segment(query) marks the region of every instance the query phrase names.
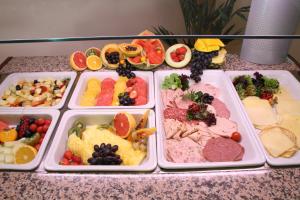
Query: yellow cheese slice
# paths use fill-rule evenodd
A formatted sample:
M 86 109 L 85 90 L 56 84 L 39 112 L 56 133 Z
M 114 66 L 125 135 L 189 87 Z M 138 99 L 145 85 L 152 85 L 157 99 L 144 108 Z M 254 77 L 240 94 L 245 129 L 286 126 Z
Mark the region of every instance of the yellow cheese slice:
M 289 114 L 299 114 L 300 116 L 300 100 L 282 100 L 277 102 L 279 103 L 276 106 L 277 113 L 282 116 L 282 115 Z
M 281 155 L 282 155 L 291 149 L 295 147 L 295 143 L 292 141 L 290 137 L 285 134 L 283 129 L 278 127 L 271 127 L 273 128 L 264 129 L 260 134 L 260 138 L 265 148 L 269 153 L 270 155 L 274 157 L 278 157 Z
M 272 107 L 271 106 L 267 100 L 261 99 L 255 96 L 250 96 L 248 97 L 247 97 L 242 101 L 245 107 L 246 111 L 250 118 L 253 124 L 259 127 L 260 126 L 264 127 L 276 124 L 278 120 L 276 115 L 273 111 Z
M 281 155 L 279 156 L 281 157 L 288 158 L 292 157 L 297 151 L 297 148 L 293 147 Z
M 280 126 L 284 128 L 285 128 L 293 133 L 296 137 L 296 144 L 299 149 L 300 147 L 300 115 L 294 114 L 287 114 L 282 116 L 279 125 Z
M 282 87 L 281 86 L 279 90 L 275 95 L 274 93 L 274 97 L 277 97 L 278 101 L 285 100 L 293 100 L 294 98 L 291 94 L 286 88 Z

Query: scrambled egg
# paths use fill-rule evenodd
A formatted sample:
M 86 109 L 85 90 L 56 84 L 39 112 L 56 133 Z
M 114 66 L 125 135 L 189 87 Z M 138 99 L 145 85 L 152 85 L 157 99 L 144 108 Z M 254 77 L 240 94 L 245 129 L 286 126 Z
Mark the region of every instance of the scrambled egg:
M 102 143 L 109 143 L 112 145 L 118 145 L 118 150 L 116 154 L 120 155 L 121 159 L 123 160 L 122 165 L 138 165 L 142 162 L 147 153 L 139 150 L 134 150 L 132 143 L 118 136 L 106 129 L 98 129 L 96 124 L 95 126 L 91 126 L 86 128 L 82 135 L 82 140 L 74 134 L 70 135 L 68 139 L 68 148 L 76 155 L 80 156 L 82 159 L 84 164 L 88 164 L 87 160 L 91 157 L 94 150 L 94 145 L 99 145 Z

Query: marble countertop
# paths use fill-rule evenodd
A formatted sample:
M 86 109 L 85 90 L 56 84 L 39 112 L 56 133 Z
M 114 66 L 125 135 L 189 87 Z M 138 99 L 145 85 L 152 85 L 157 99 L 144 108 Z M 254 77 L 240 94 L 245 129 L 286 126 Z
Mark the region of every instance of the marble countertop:
M 46 172 L 43 168 L 43 161 L 40 166 L 36 171 L 30 172 L 22 172 L 0 171 L 0 199 L 94 199 L 98 198 L 107 199 L 300 199 L 300 167 L 271 167 L 266 164 L 262 166 L 254 168 L 249 168 L 229 169 L 223 170 L 219 169 L 211 170 L 168 171 L 158 168 L 152 173 L 58 173 Z M 0 71 L 0 75 L 15 72 L 42 71 L 66 71 L 71 70 L 68 65 L 68 56 L 56 56 L 48 57 L 22 57 L 12 58 Z M 299 71 L 299 67 L 290 62 L 272 66 L 258 65 L 240 60 L 237 55 L 228 55 L 227 61 L 224 69 L 246 70 L 247 69 L 283 69 L 293 71 Z

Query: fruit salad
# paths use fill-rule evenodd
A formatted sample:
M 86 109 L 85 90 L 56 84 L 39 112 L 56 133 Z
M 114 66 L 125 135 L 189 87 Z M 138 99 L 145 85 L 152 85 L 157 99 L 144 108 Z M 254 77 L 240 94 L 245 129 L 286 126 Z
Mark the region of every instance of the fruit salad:
M 0 164 L 25 164 L 30 162 L 34 159 L 38 152 L 43 141 L 47 131 L 51 123 L 51 119 L 39 118 L 24 116 L 20 118 L 20 120 L 16 127 L 12 127 L 4 121 L 0 121 Z
M 148 118 L 149 110 L 147 110 L 137 124 L 137 118 L 130 113 L 124 112 L 117 113 L 112 119 L 111 123 L 105 124 L 101 124 L 87 125 L 80 121 L 75 121 L 68 133 L 67 150 L 64 152 L 60 162 L 61 165 L 138 165 L 143 161 L 147 154 L 147 149 L 148 137 L 156 131 L 156 128 L 146 128 Z
M 54 106 L 58 104 L 61 100 L 68 85 L 70 79 L 56 80 L 49 78 L 45 79 L 38 79 L 30 81 L 26 80 L 20 81 L 6 89 L 0 100 L 0 106 L 7 107 L 31 107 Z

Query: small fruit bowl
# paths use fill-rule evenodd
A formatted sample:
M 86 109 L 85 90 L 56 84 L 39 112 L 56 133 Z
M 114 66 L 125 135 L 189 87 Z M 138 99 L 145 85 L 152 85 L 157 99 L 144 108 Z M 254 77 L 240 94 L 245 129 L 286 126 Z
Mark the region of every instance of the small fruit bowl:
M 70 110 L 64 113 L 61 121 L 45 162 L 45 169 L 49 171 L 76 171 L 78 172 L 85 171 L 152 171 L 157 167 L 156 146 L 156 140 L 155 131 L 152 131 L 145 144 L 146 151 L 140 150 L 141 146 L 135 147 L 134 143 L 135 139 L 129 139 L 128 135 L 123 135 L 123 123 L 119 123 L 122 118 L 127 116 L 128 122 L 127 130 L 131 131 L 132 117 L 137 123 L 133 125 L 137 131 L 142 130 L 154 130 L 155 124 L 155 113 L 151 110 L 135 109 L 129 110 Z M 140 125 L 144 118 L 146 112 L 148 117 L 147 123 Z M 100 155 L 101 150 L 110 150 L 110 152 Z M 112 127 L 108 127 L 111 121 L 115 122 Z M 97 162 L 92 160 L 94 158 L 98 159 Z M 138 127 L 144 127 L 139 130 Z M 133 134 L 131 138 L 135 138 Z M 98 128 L 94 129 L 95 125 Z
M 14 73 L 9 75 L 2 83 L 0 87 L 0 109 L 11 110 L 38 109 L 61 109 L 65 102 L 73 84 L 76 77 L 76 72 L 31 72 L 29 73 Z
M 41 161 L 58 119 L 60 112 L 57 110 L 50 109 L 45 112 L 45 110 L 40 110 L 30 110 L 20 111 L 18 110 L 13 113 L 9 111 L 0 111 L 0 170 L 32 170 L 38 167 Z
M 76 87 L 69 102 L 68 107 L 71 109 L 114 109 L 118 108 L 123 109 L 125 108 L 136 109 L 154 108 L 154 93 L 153 72 L 148 72 L 134 71 L 138 79 L 142 79 L 145 84 L 146 89 L 141 89 L 144 87 L 138 84 L 141 82 L 135 82 L 133 87 L 127 84 L 133 79 L 126 80 L 124 77 L 120 78 L 117 72 L 86 72 L 82 73 L 79 79 Z M 99 103 L 101 98 L 98 97 L 105 93 L 103 87 L 105 80 L 109 79 L 114 82 L 112 89 L 107 87 L 104 89 L 107 90 L 112 91 L 113 95 L 110 99 L 110 103 L 104 104 L 103 97 L 101 103 Z M 129 93 L 126 99 L 130 98 L 130 99 L 134 98 L 136 104 L 122 104 L 121 100 L 115 101 L 114 98 L 117 95 L 122 94 Z M 122 79 L 122 80 L 126 82 L 126 88 L 120 89 L 113 89 L 118 88 L 121 84 L 117 83 Z M 141 103 L 138 104 L 139 99 L 144 99 L 146 98 L 138 98 L 147 96 L 147 99 Z M 131 97 L 135 90 L 135 97 Z M 95 93 L 93 92 L 99 88 L 100 90 Z M 96 85 L 91 82 L 97 81 Z M 147 94 L 140 95 L 145 92 Z M 133 89 L 133 88 L 138 87 L 140 88 Z M 133 90 L 128 91 L 130 88 Z M 89 103 L 92 101 L 94 103 Z M 100 89 L 99 86 L 102 88 Z

